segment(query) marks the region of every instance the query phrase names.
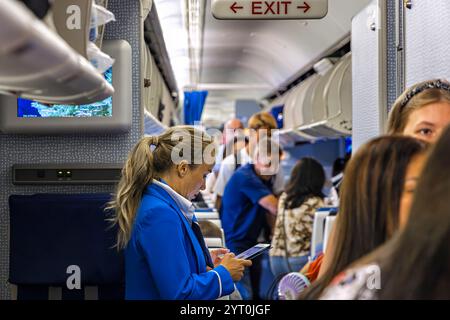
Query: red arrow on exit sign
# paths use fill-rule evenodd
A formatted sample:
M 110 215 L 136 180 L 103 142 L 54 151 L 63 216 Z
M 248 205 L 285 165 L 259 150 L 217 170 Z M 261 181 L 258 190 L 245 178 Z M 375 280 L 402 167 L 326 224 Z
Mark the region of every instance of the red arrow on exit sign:
M 230 7 L 231 10 L 235 13 L 237 13 L 237 9 L 243 9 L 243 6 L 237 6 L 237 2 L 234 2 Z
M 304 6 L 297 6 L 298 9 L 304 9 L 304 13 L 305 13 L 311 8 L 309 4 L 306 2 L 304 2 Z

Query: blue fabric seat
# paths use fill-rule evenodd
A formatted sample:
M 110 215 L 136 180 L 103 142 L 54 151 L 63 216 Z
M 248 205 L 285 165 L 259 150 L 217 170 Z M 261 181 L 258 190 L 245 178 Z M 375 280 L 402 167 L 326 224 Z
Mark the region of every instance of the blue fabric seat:
M 48 287 L 61 287 L 61 299 L 84 299 L 85 295 L 84 290 L 86 286 L 97 287 L 98 299 L 124 299 L 124 261 L 122 253 L 113 248 L 116 238 L 116 229 L 110 227 L 104 205 L 110 200 L 110 194 L 55 194 L 11 195 L 9 199 L 10 213 L 10 259 L 9 282 L 17 286 L 17 299 L 48 299 Z M 70 290 L 66 285 L 66 281 L 72 274 L 67 272 L 67 268 L 72 265 L 79 266 L 81 273 L 81 289 Z

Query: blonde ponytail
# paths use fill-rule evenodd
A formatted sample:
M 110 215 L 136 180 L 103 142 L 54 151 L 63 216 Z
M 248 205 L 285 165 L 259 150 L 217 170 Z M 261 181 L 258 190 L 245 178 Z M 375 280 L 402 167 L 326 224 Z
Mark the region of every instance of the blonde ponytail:
M 150 146 L 155 143 L 158 139 L 157 137 L 145 137 L 137 143 L 131 152 L 122 170 L 121 176 L 114 199 L 108 205 L 107 209 L 115 209 L 115 215 L 112 220 L 113 224 L 117 224 L 118 229 L 118 234 L 117 245 L 118 249 L 123 249 L 129 241 L 132 226 L 135 216 L 138 207 L 145 187 L 154 178 L 153 155 Z
M 110 220 L 113 225 L 117 225 L 118 229 L 117 247 L 119 250 L 125 248 L 131 238 L 131 234 L 137 211 L 145 188 L 155 179 L 159 178 L 159 175 L 170 169 L 174 164 L 171 157 L 172 152 L 176 146 L 186 146 L 193 147 L 200 142 L 203 150 L 213 142 L 212 138 L 201 131 L 192 127 L 184 126 L 172 127 L 160 136 L 151 136 L 142 138 L 134 147 L 130 153 L 126 162 L 122 170 L 121 177 L 112 200 L 108 204 L 106 210 L 114 210 L 114 215 Z M 180 141 L 172 139 L 172 135 L 178 130 L 185 133 L 189 136 L 188 141 Z M 192 152 L 182 157 L 191 162 L 195 156 L 195 149 L 191 148 Z

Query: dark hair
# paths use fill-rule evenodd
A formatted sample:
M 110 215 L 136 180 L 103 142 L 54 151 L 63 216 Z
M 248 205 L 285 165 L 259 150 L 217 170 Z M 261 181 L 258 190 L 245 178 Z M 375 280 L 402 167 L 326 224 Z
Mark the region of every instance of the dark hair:
M 351 154 L 349 153 L 345 155 L 345 158 L 338 158 L 334 161 L 332 169 L 332 177 L 333 177 L 343 172 L 351 156 Z
M 344 158 L 338 158 L 333 162 L 332 173 L 332 177 L 336 176 L 337 175 L 342 172 L 343 172 L 345 166 L 345 162 Z
M 370 141 L 361 147 L 351 159 L 346 167 L 340 194 L 340 209 L 335 225 L 335 233 L 332 245 L 332 257 L 330 266 L 325 272 L 304 294 L 305 299 L 317 299 L 335 276 L 344 270 L 352 263 L 384 243 L 389 239 L 398 228 L 400 202 L 407 168 L 412 158 L 425 152 L 427 144 L 414 138 L 402 136 L 383 136 Z
M 324 198 L 322 191 L 325 181 L 325 175 L 323 167 L 319 162 L 312 158 L 302 158 L 297 163 L 293 169 L 290 180 L 285 191 L 287 195 L 285 203 L 285 209 L 291 209 L 299 207 L 310 197 L 317 197 Z
M 448 126 L 434 147 L 425 166 L 424 170 L 419 180 L 409 218 L 403 232 L 395 239 L 382 249 L 389 252 L 387 259 L 382 259 L 380 264 L 382 285 L 378 297 L 382 299 L 450 299 L 450 210 L 448 201 L 450 194 L 450 126 Z

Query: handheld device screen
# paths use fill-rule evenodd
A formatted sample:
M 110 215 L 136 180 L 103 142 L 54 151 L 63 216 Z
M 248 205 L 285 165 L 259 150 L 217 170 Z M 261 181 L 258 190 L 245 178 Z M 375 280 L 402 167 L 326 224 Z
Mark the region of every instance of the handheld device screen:
M 258 244 L 250 248 L 236 256 L 236 258 L 241 259 L 252 259 L 259 255 L 263 252 L 270 249 L 272 245 L 268 244 Z

